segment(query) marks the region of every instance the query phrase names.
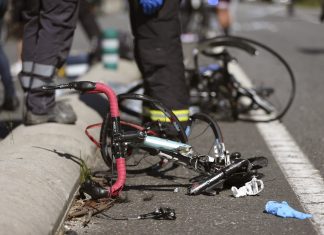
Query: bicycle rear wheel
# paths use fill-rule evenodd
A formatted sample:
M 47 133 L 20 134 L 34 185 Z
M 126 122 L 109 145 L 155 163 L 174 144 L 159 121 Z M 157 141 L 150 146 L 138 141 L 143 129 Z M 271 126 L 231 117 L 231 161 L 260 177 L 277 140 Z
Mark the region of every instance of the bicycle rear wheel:
M 226 95 L 222 97 L 222 90 L 217 87 L 214 92 L 215 106 L 214 111 L 220 110 L 224 107 L 232 108 L 232 113 L 235 113 L 235 118 L 239 120 L 253 122 L 267 122 L 277 120 L 283 118 L 291 106 L 295 96 L 296 88 L 295 78 L 291 68 L 285 59 L 279 54 L 268 46 L 253 40 L 247 38 L 230 36 L 221 36 L 206 41 L 197 46 L 201 54 L 199 66 L 203 65 L 207 58 L 208 63 L 217 63 L 222 64 L 224 60 L 221 56 L 222 53 L 213 53 L 221 48 L 229 53 L 231 59 L 228 65 L 228 72 L 230 76 L 221 78 L 225 81 L 231 79 L 234 87 L 229 88 L 224 87 L 227 93 L 232 95 L 231 105 L 223 106 L 216 104 L 226 100 Z M 219 75 L 223 72 L 220 70 L 214 73 L 215 77 L 211 76 L 209 83 L 218 86 L 220 80 Z M 220 96 L 220 100 L 216 99 Z

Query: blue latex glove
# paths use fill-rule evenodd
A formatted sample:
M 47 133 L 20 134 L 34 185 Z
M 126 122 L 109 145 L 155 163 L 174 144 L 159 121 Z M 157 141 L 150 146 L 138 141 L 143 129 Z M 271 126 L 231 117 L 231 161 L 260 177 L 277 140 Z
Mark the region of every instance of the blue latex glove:
M 208 0 L 208 5 L 211 6 L 217 6 L 219 2 L 219 0 Z
M 144 14 L 148 15 L 152 15 L 153 14 L 162 7 L 164 0 L 139 0 L 139 2 L 142 7 Z
M 311 214 L 307 214 L 297 211 L 289 206 L 287 202 L 286 201 L 278 202 L 274 201 L 270 201 L 266 203 L 265 207 L 265 211 L 270 214 L 276 215 L 280 217 L 286 218 L 290 218 L 305 219 L 310 218 L 313 216 Z

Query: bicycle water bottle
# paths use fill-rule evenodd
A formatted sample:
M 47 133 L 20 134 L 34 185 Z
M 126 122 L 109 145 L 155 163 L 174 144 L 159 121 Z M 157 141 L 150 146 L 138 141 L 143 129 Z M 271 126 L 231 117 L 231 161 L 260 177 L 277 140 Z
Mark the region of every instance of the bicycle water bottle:
M 103 31 L 102 46 L 102 60 L 105 68 L 115 70 L 118 68 L 119 56 L 119 46 L 118 31 L 114 29 L 110 28 Z

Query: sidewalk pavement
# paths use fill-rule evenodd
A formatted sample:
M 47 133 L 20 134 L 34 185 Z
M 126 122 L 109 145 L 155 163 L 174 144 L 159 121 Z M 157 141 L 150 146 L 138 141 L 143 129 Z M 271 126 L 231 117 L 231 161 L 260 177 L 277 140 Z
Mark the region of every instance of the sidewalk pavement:
M 63 99 L 72 105 L 78 117 L 77 123 L 73 125 L 67 125 L 52 123 L 30 126 L 21 125 L 14 129 L 0 144 L 0 187 L 1 191 L 0 204 L 0 235 L 9 234 L 30 234 L 35 235 L 54 234 L 58 233 L 74 195 L 79 185 L 80 167 L 79 162 L 81 157 L 91 168 L 101 161 L 100 152 L 84 133 L 85 128 L 91 124 L 101 122 L 102 118 L 96 111 L 79 99 L 79 94 L 60 95 L 59 99 Z M 100 64 L 93 66 L 89 72 L 79 80 L 88 80 L 106 82 L 110 81 L 126 83 L 140 79 L 140 75 L 135 64 L 127 61 L 121 61 L 117 71 L 108 71 Z

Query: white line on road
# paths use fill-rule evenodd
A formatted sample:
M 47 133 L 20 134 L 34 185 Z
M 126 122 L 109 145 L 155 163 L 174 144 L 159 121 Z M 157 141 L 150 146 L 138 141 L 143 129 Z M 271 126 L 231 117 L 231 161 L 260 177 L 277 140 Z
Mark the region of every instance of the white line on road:
M 312 164 L 307 156 L 303 152 L 283 125 L 277 121 L 276 122 L 266 123 L 258 123 L 257 127 L 278 164 L 306 211 L 313 215 L 312 221 L 319 233 L 324 235 L 324 182 L 319 172 Z
M 270 123 L 257 123 L 258 130 L 265 141 L 275 159 L 305 210 L 314 216 L 311 220 L 319 234 L 324 235 L 324 181 L 319 172 L 312 164 L 306 154 L 305 155 L 283 124 L 278 121 L 275 121 Z M 237 63 L 232 63 L 230 67 L 230 72 L 243 84 L 248 87 L 252 86 L 251 81 Z

